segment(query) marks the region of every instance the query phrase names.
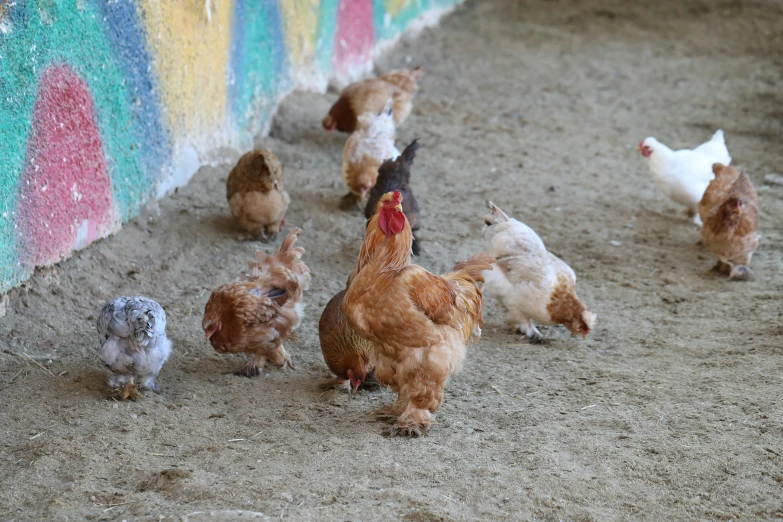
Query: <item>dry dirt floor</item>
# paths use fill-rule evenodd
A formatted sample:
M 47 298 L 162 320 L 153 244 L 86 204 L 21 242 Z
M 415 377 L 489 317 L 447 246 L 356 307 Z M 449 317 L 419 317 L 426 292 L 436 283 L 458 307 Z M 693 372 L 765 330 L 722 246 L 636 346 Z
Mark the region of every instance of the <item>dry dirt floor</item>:
M 282 104 L 269 137 L 256 140 L 280 156 L 292 199 L 287 224 L 305 229 L 300 239 L 314 277 L 298 342 L 288 344 L 298 369 L 270 369 L 254 380 L 230 375 L 244 358 L 218 355 L 204 340 L 199 321 L 211 289 L 241 274 L 257 247 L 269 252 L 278 245 L 238 241 L 224 195 L 224 182 L 237 152 L 225 152 L 226 163 L 201 169 L 191 182 L 112 237 L 37 275 L 12 295 L 0 324 L 0 520 L 322 520 L 348 521 L 596 520 L 757 520 L 783 517 L 783 247 L 783 186 L 763 185 L 764 174 L 783 170 L 783 4 L 776 0 L 627 2 L 602 0 L 544 1 L 484 0 L 469 2 L 444 19 L 441 27 L 403 41 L 379 63 L 379 71 L 421 62 L 427 71 L 413 114 L 398 133 L 399 145 L 422 139 L 412 181 L 423 211 L 422 256 L 415 261 L 433 271 L 446 271 L 453 263 L 483 249 L 482 220 L 489 199 L 538 231 L 548 246 L 576 270 L 580 296 L 598 316 L 598 327 L 586 342 L 559 327 L 543 328 L 548 343 L 534 346 L 506 329 L 501 305 L 488 297 L 484 336 L 469 349 L 463 372 L 450 381 L 430 436 L 413 440 L 386 437 L 369 413 L 394 397 L 389 390 L 354 395 L 317 388 L 329 376 L 319 348 L 316 323 L 327 300 L 341 288 L 354 263 L 363 234 L 364 218 L 337 210 L 343 192 L 339 165 L 345 135 L 323 133 L 318 123 L 337 95 L 293 94 Z M 699 245 L 696 227 L 655 186 L 635 145 L 650 134 L 677 148 L 695 146 L 723 127 L 736 166 L 747 167 L 760 191 L 761 246 L 753 259 L 754 282 L 730 282 L 709 272 L 714 259 Z M 107 398 L 106 373 L 97 360 L 96 314 L 110 297 L 129 294 L 153 296 L 165 307 L 175 351 L 160 375 L 161 393 L 123 404 Z

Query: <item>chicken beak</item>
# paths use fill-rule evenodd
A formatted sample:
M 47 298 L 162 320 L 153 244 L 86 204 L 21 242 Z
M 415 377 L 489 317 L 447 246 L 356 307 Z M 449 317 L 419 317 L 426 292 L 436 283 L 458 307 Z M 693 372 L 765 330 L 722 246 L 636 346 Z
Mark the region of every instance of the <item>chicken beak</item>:
M 587 333 L 583 333 L 582 336 L 583 336 L 583 340 L 586 340 L 588 336 L 588 334 Z
M 403 212 L 403 209 L 401 205 L 399 204 L 395 206 L 395 209 L 399 212 Z

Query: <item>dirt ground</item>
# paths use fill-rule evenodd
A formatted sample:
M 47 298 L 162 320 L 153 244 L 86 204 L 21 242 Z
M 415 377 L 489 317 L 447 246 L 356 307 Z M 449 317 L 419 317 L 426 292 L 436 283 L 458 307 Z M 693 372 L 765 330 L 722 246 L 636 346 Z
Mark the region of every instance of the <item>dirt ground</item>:
M 757 520 L 783 517 L 783 258 L 783 187 L 763 185 L 763 175 L 783 170 L 783 4 L 775 0 L 694 2 L 548 1 L 471 1 L 417 39 L 403 42 L 379 64 L 380 71 L 419 62 L 428 70 L 413 115 L 399 131 L 400 145 L 422 138 L 412 182 L 424 213 L 420 265 L 439 272 L 480 249 L 486 201 L 490 199 L 537 230 L 549 247 L 577 271 L 579 294 L 600 320 L 593 336 L 582 342 L 559 327 L 541 329 L 550 342 L 540 347 L 506 330 L 500 304 L 488 297 L 481 343 L 470 348 L 463 372 L 450 382 L 430 436 L 417 440 L 387 439 L 369 412 L 394 398 L 390 391 L 354 395 L 317 389 L 328 374 L 319 349 L 316 324 L 324 305 L 342 286 L 355 261 L 364 226 L 361 216 L 339 211 L 341 153 L 345 135 L 323 133 L 318 124 L 336 95 L 294 94 L 283 103 L 270 136 L 257 141 L 280 156 L 292 200 L 287 223 L 304 228 L 301 241 L 314 277 L 298 342 L 287 345 L 299 369 L 282 371 L 272 368 L 255 381 L 227 374 L 244 359 L 217 355 L 205 341 L 199 323 L 210 290 L 240 274 L 257 246 L 268 252 L 277 246 L 236 241 L 223 185 L 231 163 L 202 169 L 191 183 L 110 238 L 37 275 L 12 296 L 0 325 L 0 520 L 155 520 L 202 512 L 183 519 L 400 520 L 415 522 L 463 520 Z M 649 134 L 675 147 L 696 146 L 722 126 L 736 166 L 748 167 L 760 191 L 761 246 L 753 260 L 756 281 L 736 284 L 709 273 L 714 259 L 697 244 L 697 229 L 656 188 L 634 145 Z M 159 377 L 163 391 L 133 403 L 107 400 L 106 375 L 97 358 L 96 314 L 110 297 L 129 294 L 153 296 L 165 307 L 175 351 Z

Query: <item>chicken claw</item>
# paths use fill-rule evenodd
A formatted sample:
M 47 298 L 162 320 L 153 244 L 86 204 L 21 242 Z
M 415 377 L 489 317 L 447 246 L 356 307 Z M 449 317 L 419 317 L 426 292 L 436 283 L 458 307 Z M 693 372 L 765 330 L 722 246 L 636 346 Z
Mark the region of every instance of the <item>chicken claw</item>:
M 728 274 L 731 270 L 731 269 L 730 265 L 719 260 L 716 263 L 712 268 L 711 271 L 722 274 Z
M 426 428 L 420 424 L 401 424 L 397 422 L 386 431 L 389 437 L 401 437 L 416 438 L 427 435 Z
M 235 372 L 233 373 L 236 375 L 251 378 L 259 376 L 262 372 L 266 361 L 266 357 L 259 356 L 255 358 L 244 366 Z
M 119 400 L 130 400 L 135 401 L 137 397 L 145 398 L 138 390 L 138 388 L 132 377 L 119 391 L 118 396 Z

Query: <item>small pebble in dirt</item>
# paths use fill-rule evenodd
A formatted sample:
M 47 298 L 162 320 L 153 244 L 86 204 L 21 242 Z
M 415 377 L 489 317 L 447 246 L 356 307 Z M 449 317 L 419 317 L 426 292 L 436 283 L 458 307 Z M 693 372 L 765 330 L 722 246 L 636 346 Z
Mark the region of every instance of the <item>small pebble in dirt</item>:
M 133 419 L 137 419 L 138 418 L 137 414 L 134 413 L 129 416 Z
M 114 409 L 117 409 L 119 407 L 118 402 L 117 404 L 116 402 L 112 404 L 112 408 Z
M 614 240 L 609 241 L 610 245 L 617 247 L 621 246 L 622 244 L 620 241 Z
M 554 193 L 556 190 L 555 186 L 550 186 L 548 189 L 548 191 Z

